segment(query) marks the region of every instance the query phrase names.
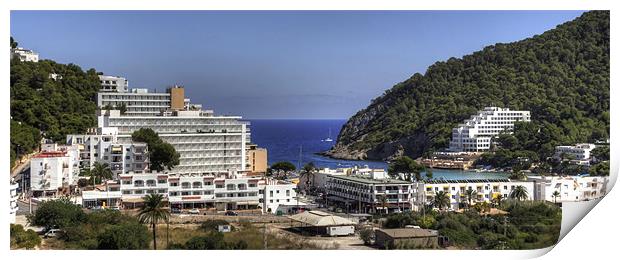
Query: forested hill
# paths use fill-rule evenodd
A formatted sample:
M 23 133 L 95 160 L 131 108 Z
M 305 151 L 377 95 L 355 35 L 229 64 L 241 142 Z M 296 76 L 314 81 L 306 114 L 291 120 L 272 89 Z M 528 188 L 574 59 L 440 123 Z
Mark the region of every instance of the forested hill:
M 22 62 L 17 59 L 12 59 L 10 66 L 10 106 L 11 112 L 10 129 L 11 149 L 10 153 L 11 159 L 11 167 L 18 156 L 29 153 L 37 148 L 42 137 L 48 138 L 58 141 L 64 141 L 66 134 L 84 133 L 88 128 L 96 126 L 96 94 L 101 85 L 96 72 L 93 68 L 85 72 L 79 66 L 72 64 L 59 64 L 50 60 L 42 60 L 38 62 Z M 54 79 L 49 76 L 54 73 L 61 78 Z
M 531 111 L 533 123 L 539 139 L 524 141 L 538 142 L 535 146 L 543 156 L 551 152 L 553 145 L 592 141 L 609 137 L 610 77 L 610 32 L 608 11 L 590 11 L 574 20 L 561 25 L 540 35 L 513 43 L 493 45 L 459 59 L 455 58 L 436 63 L 428 68 L 424 75 L 417 73 L 410 78 L 386 91 L 383 95 L 373 100 L 369 106 L 350 118 L 340 132 L 336 145 L 325 154 L 339 158 L 384 160 L 403 154 L 414 158 L 448 147 L 451 135 L 451 129 L 485 106 L 501 106 L 516 110 L 523 109 Z

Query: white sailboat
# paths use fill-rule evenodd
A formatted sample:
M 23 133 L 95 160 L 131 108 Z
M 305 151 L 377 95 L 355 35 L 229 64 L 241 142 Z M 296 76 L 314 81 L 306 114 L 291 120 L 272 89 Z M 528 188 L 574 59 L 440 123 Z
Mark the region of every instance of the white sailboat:
M 329 128 L 329 133 L 328 138 L 327 138 L 322 141 L 327 142 L 333 142 L 333 139 L 331 139 L 331 128 Z

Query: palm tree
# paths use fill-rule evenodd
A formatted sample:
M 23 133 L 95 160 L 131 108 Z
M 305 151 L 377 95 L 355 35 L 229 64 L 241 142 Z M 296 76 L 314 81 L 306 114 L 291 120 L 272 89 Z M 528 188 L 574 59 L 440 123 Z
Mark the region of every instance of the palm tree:
M 92 174 L 95 178 L 99 177 L 102 183 L 105 180 L 112 179 L 112 172 L 107 163 L 94 162 L 92 170 Z
M 385 195 L 379 195 L 378 201 L 379 201 L 384 211 L 386 211 L 386 215 L 387 213 L 387 207 L 388 203 L 387 196 Z
M 307 190 L 310 186 L 310 182 L 311 184 L 310 178 L 314 178 L 313 179 L 312 183 L 314 184 L 314 180 L 316 168 L 313 162 L 308 162 L 303 168 L 300 177 L 300 179 L 306 179 L 305 184 L 306 184 L 305 189 Z
M 527 189 L 523 186 L 522 185 L 518 185 L 515 189 L 511 191 L 510 196 L 510 198 L 517 199 L 518 201 L 525 200 L 529 197 Z
M 438 191 L 435 195 L 433 202 L 433 206 L 439 208 L 441 211 L 445 206 L 446 208 L 450 206 L 450 199 L 447 194 L 443 191 Z
M 554 203 L 557 203 L 557 198 L 561 196 L 560 192 L 556 190 L 556 191 L 553 192 L 552 195 L 554 199 Z
M 142 224 L 149 224 L 152 226 L 153 238 L 153 245 L 155 250 L 157 249 L 156 238 L 156 225 L 161 221 L 168 222 L 170 215 L 169 209 L 164 207 L 163 196 L 160 194 L 150 194 L 142 198 L 144 199 L 144 203 L 138 214 L 138 218 Z
M 96 178 L 92 169 L 90 168 L 81 168 L 80 176 L 87 176 L 91 178 L 92 178 L 93 182 L 92 181 L 93 187 L 93 191 L 95 188 L 95 184 Z
M 474 197 L 475 198 L 477 195 L 477 191 L 473 190 L 470 186 L 465 192 L 466 197 L 468 201 L 468 209 L 471 204 Z

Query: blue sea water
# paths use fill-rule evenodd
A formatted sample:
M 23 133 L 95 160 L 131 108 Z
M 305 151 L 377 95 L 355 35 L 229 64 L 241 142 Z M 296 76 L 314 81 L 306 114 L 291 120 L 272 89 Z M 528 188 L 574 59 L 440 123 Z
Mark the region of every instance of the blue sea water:
M 334 145 L 341 128 L 346 122 L 346 120 L 283 120 L 261 119 L 263 120 L 250 120 L 251 138 L 253 143 L 268 150 L 268 163 L 271 164 L 281 161 L 287 161 L 302 166 L 309 162 L 313 162 L 319 168 L 331 168 L 361 166 L 367 165 L 372 168 L 382 168 L 387 169 L 387 163 L 380 161 L 359 161 L 334 159 L 315 154 L 317 153 L 328 150 Z M 507 177 L 507 174 L 499 173 L 479 173 L 466 171 L 452 170 L 433 169 L 433 175 L 434 179 L 474 179 Z M 333 142 L 325 142 L 324 139 L 329 138 L 330 129 Z

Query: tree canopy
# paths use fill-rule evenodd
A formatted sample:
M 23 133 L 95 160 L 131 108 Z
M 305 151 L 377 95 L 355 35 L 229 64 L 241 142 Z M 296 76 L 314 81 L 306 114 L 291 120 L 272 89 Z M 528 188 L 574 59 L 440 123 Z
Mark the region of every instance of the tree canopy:
M 402 156 L 389 163 L 388 168 L 388 174 L 393 177 L 397 177 L 400 174 L 404 174 L 406 180 L 412 180 L 414 177 L 416 181 L 422 180 L 420 173 L 425 170 L 425 167 L 420 164 L 414 160 L 407 156 Z M 432 174 L 429 176 L 432 177 Z
M 142 128 L 132 133 L 132 141 L 137 142 L 142 142 L 147 143 L 149 151 L 148 151 L 151 169 L 155 171 L 171 170 L 172 168 L 180 163 L 180 155 L 175 149 L 172 145 L 162 140 L 156 132 L 149 128 Z
M 100 82 L 94 68 L 84 72 L 79 66 L 72 64 L 60 64 L 50 60 L 41 60 L 37 62 L 23 62 L 18 59 L 12 59 L 10 65 L 10 82 L 11 136 L 11 167 L 15 159 L 36 149 L 42 136 L 57 142 L 64 141 L 66 134 L 84 133 L 88 128 L 96 127 L 96 94 L 100 87 Z M 63 78 L 55 79 L 50 77 L 51 73 L 59 74 Z
M 332 150 L 333 154 L 355 154 L 364 153 L 368 159 L 387 159 L 400 151 L 413 158 L 448 147 L 453 128 L 484 107 L 493 105 L 518 110 L 531 110 L 532 123 L 517 126 L 515 136 L 520 142 L 521 149 L 533 151 L 542 155 L 549 155 L 555 145 L 591 142 L 609 137 L 610 120 L 610 38 L 609 11 L 589 11 L 572 21 L 560 25 L 540 35 L 512 43 L 499 43 L 460 58 L 453 58 L 433 64 L 424 74 L 418 73 L 388 90 L 381 96 L 373 100 L 369 106 L 350 118 L 340 132 L 336 146 Z M 513 140 L 505 140 L 507 145 L 516 145 Z

